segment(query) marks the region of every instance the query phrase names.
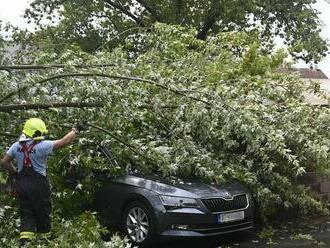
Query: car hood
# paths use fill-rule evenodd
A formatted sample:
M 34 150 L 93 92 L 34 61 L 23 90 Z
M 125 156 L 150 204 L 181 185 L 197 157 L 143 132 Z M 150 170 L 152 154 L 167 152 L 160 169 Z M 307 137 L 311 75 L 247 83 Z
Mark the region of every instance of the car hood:
M 125 175 L 127 176 L 120 177 L 113 180 L 119 183 L 127 184 L 133 186 L 144 188 L 155 192 L 159 194 L 165 195 L 185 197 L 198 198 L 206 198 L 221 197 L 230 199 L 235 195 L 240 194 L 248 192 L 242 185 L 237 182 L 219 185 L 202 183 L 200 182 L 194 182 L 190 180 L 166 180 L 156 175 L 147 176 Z
M 178 184 L 177 183 L 176 187 L 191 192 L 193 192 L 201 198 L 206 198 L 221 197 L 225 198 L 230 199 L 235 195 L 245 193 L 247 192 L 245 188 L 240 184 L 236 182 L 235 183 L 231 183 L 220 185 L 210 184 L 191 182 L 182 182 Z

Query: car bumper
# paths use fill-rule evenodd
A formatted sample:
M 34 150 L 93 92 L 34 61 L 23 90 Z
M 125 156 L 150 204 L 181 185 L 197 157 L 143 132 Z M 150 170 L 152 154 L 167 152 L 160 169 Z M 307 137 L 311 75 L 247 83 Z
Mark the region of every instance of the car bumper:
M 204 237 L 213 236 L 230 233 L 248 230 L 254 228 L 253 217 L 253 212 L 251 208 L 243 210 L 245 216 L 243 220 L 230 222 L 221 224 L 217 223 L 218 214 L 208 213 L 201 211 L 203 210 L 195 209 L 184 208 L 182 209 L 172 210 L 163 212 L 159 214 L 159 223 L 158 228 L 160 236 L 165 237 Z

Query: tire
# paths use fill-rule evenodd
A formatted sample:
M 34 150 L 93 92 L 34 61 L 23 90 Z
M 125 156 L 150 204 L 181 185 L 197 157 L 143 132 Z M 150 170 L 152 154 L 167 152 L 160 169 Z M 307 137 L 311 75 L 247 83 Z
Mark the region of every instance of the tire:
M 125 208 L 123 215 L 122 226 L 127 237 L 132 241 L 134 245 L 142 246 L 149 245 L 155 240 L 155 223 L 151 209 L 145 204 L 139 201 L 134 201 Z

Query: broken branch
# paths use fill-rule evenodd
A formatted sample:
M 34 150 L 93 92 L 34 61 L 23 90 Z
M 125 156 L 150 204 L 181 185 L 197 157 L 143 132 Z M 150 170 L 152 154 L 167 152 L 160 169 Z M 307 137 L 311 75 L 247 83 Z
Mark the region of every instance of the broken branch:
M 39 104 L 16 104 L 4 105 L 0 105 L 0 112 L 10 112 L 16 110 L 22 110 L 41 109 L 57 108 L 66 107 L 81 108 L 88 107 L 103 107 L 103 104 L 99 103 L 84 103 L 68 102 L 62 102 L 64 103 L 59 103 Z
M 43 79 L 33 84 L 35 85 L 42 84 L 52 80 L 71 77 L 101 77 L 114 79 L 121 80 L 135 81 L 147 83 L 155 86 L 169 91 L 175 94 L 191 99 L 195 101 L 201 102 L 207 105 L 212 105 L 212 104 L 204 100 L 191 96 L 185 94 L 180 91 L 166 86 L 151 80 L 134 77 L 119 76 L 100 73 L 71 73 L 67 74 L 62 74 L 53 76 L 49 78 Z M 1 99 L 0 102 L 1 103 L 8 99 L 14 95 L 19 93 L 29 88 L 31 86 L 25 86 L 23 87 L 18 89 L 8 94 Z
M 12 70 L 35 70 L 54 69 L 63 68 L 67 67 L 84 68 L 91 68 L 106 67 L 115 66 L 115 64 L 101 64 L 81 65 L 70 65 L 70 66 L 62 64 L 51 64 L 47 65 L 0 65 L 0 70 L 5 70 L 9 72 Z

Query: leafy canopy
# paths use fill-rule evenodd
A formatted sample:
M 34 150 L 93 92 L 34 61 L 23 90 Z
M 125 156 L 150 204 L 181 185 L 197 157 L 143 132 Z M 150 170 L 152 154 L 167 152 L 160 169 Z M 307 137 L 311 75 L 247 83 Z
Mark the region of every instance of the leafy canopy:
M 268 0 L 185 0 L 166 0 L 162 1 L 144 0 L 74 0 L 70 1 L 52 0 L 34 0 L 31 4 L 25 15 L 28 20 L 36 23 L 42 30 L 33 35 L 32 44 L 41 44 L 43 48 L 58 44 L 54 49 L 61 50 L 65 44 L 76 43 L 86 51 L 93 52 L 101 46 L 114 47 L 123 42 L 122 37 L 139 33 L 141 29 L 150 27 L 156 22 L 179 25 L 186 27 L 192 27 L 197 30 L 196 37 L 205 40 L 209 34 L 216 34 L 220 32 L 241 31 L 246 31 L 256 27 L 262 32 L 261 41 L 268 44 L 272 44 L 275 36 L 283 38 L 293 56 L 302 59 L 307 62 L 318 62 L 326 55 L 327 47 L 326 41 L 320 37 L 321 23 L 317 15 L 317 11 L 313 6 L 317 0 L 295 0 L 291 1 L 281 0 L 274 1 Z M 50 27 L 44 23 L 51 23 Z
M 18 135 L 25 119 L 37 115 L 48 123 L 51 138 L 61 137 L 75 120 L 86 120 L 109 131 L 108 134 L 95 129 L 91 129 L 80 137 L 78 143 L 58 153 L 51 159 L 49 171 L 57 192 L 58 212 L 64 215 L 74 215 L 82 202 L 88 201 L 99 182 L 92 171 L 96 168 L 105 170 L 112 175 L 134 168 L 149 173 L 156 170 L 175 182 L 185 178 L 198 178 L 207 182 L 220 183 L 238 179 L 250 189 L 257 204 L 259 217 L 266 219 L 276 213 L 276 209 L 293 210 L 301 214 L 327 213 L 322 203 L 305 188 L 297 183 L 297 177 L 307 170 L 325 171 L 329 166 L 329 109 L 306 105 L 303 94 L 309 90 L 296 75 L 279 73 L 278 69 L 286 55 L 281 50 L 270 54 L 260 44 L 260 32 L 231 32 L 219 33 L 205 41 L 195 38 L 196 30 L 161 24 L 156 24 L 152 31 L 142 32 L 140 42 L 135 44 L 135 37 L 128 37 L 124 42 L 127 47 L 118 47 L 110 52 L 106 50 L 91 55 L 73 47 L 60 54 L 41 52 L 34 57 L 32 62 L 36 64 L 65 64 L 67 67 L 42 70 L 37 73 L 10 74 L 2 71 L 0 83 L 4 94 L 29 86 L 24 90 L 0 103 L 0 107 L 10 103 L 38 103 L 57 102 L 102 103 L 104 107 L 75 109 L 69 108 L 49 108 L 45 110 L 13 111 L 1 114 L 0 132 L 11 130 Z M 104 162 L 95 162 L 95 146 L 101 142 L 110 145 L 124 169 L 111 168 Z M 84 68 L 73 66 L 83 64 L 106 64 L 107 66 Z M 127 50 L 137 45 L 144 51 L 133 54 Z M 71 77 L 61 78 L 52 76 L 70 73 Z M 37 84 L 41 79 L 52 78 L 52 80 Z M 65 178 L 74 178 L 68 187 Z M 9 145 L 13 140 L 9 137 L 5 142 Z M 126 77 L 114 79 L 109 75 Z M 148 81 L 135 80 L 142 77 Z

